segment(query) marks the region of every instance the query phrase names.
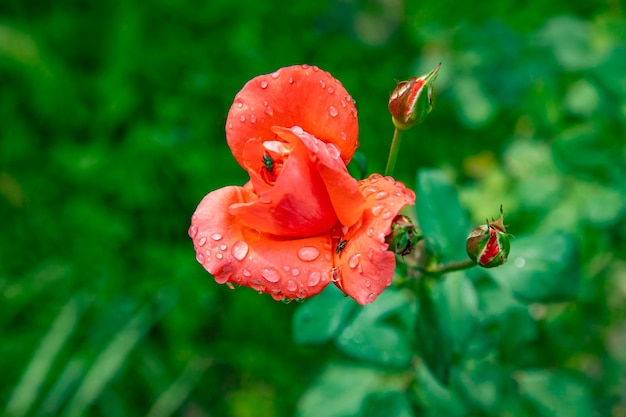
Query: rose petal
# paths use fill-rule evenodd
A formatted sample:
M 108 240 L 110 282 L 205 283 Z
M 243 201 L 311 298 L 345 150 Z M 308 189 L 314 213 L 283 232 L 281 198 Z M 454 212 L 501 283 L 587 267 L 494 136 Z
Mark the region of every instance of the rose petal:
M 332 264 L 330 237 L 326 236 L 289 240 L 277 240 L 256 230 L 247 227 L 238 222 L 236 217 L 229 214 L 228 207 L 233 204 L 244 202 L 255 197 L 251 195 L 249 187 L 238 187 L 230 186 L 211 192 L 201 201 L 192 218 L 189 234 L 193 241 L 198 260 L 208 272 L 212 274 L 218 283 L 223 284 L 228 282 L 251 287 L 258 291 L 268 293 L 277 300 L 285 298 L 291 299 L 308 297 L 318 294 L 330 281 L 330 271 Z
M 286 144 L 290 148 L 290 152 L 273 187 L 258 187 L 261 180 L 255 169 L 248 169 L 256 192 L 259 196 L 258 200 L 247 203 L 233 204 L 229 209 L 231 214 L 237 216 L 240 221 L 263 232 L 285 237 L 306 237 L 318 235 L 331 229 L 337 221 L 337 216 L 333 208 L 327 188 L 310 157 L 307 148 L 297 137 L 290 137 Z M 249 150 L 245 149 L 246 165 L 251 165 L 247 156 Z M 256 149 L 256 139 L 247 143 Z M 253 155 L 258 158 L 258 154 L 254 152 L 249 152 Z M 263 164 L 259 159 L 258 165 Z
M 327 144 L 297 126 L 290 129 L 276 127 L 273 129 L 280 138 L 291 141 L 295 136 L 306 145 L 309 153 L 309 157 L 317 167 L 317 171 L 324 182 L 337 217 L 343 226 L 351 226 L 359 220 L 364 210 L 365 200 L 360 191 L 358 183 L 348 172 L 344 162 L 339 157 L 339 152 L 334 144 Z
M 228 115 L 226 127 L 227 142 L 236 160 L 244 167 L 244 148 L 247 141 L 252 138 L 270 139 L 273 135 L 270 129 L 274 126 L 290 127 L 299 126 L 322 141 L 335 144 L 340 151 L 342 159 L 347 163 L 352 157 L 358 144 L 358 134 L 357 111 L 352 99 L 340 82 L 327 73 L 314 66 L 303 65 L 282 68 L 271 74 L 258 76 L 247 83 L 237 95 Z
M 415 193 L 390 177 L 383 177 L 377 174 L 373 174 L 367 179 L 359 181 L 360 190 L 366 200 L 366 208 L 363 215 L 362 222 L 349 229 L 342 239 L 347 241 L 343 249 L 334 255 L 335 272 L 333 277 L 337 286 L 348 295 L 356 300 L 359 304 L 364 305 L 375 300 L 380 293 L 391 284 L 395 267 L 395 255 L 387 250 L 388 246 L 384 239 L 391 231 L 391 225 L 395 217 L 405 205 L 414 204 L 415 200 Z

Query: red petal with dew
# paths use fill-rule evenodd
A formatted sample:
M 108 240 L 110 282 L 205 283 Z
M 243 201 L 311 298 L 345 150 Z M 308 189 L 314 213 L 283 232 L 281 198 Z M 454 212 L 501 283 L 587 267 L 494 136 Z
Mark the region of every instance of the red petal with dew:
M 322 141 L 335 144 L 340 151 L 342 159 L 347 163 L 352 157 L 358 145 L 358 134 L 357 111 L 352 99 L 341 83 L 326 72 L 314 66 L 300 65 L 282 68 L 271 74 L 258 76 L 248 82 L 236 96 L 228 115 L 226 126 L 227 140 L 234 157 L 244 167 L 244 148 L 247 141 L 252 138 L 270 139 L 274 136 L 271 130 L 273 126 L 290 127 L 299 126 Z
M 258 149 L 257 140 L 249 141 L 245 151 L 245 163 L 251 176 L 255 192 L 259 198 L 247 203 L 232 204 L 229 212 L 248 226 L 263 232 L 285 237 L 306 237 L 318 235 L 328 231 L 336 224 L 337 218 L 326 186 L 304 143 L 296 135 L 286 138 L 285 145 L 289 150 L 289 154 L 284 159 L 284 164 L 273 186 L 269 187 L 260 185 L 263 181 L 249 158 L 253 158 L 257 165 L 262 166 L 262 161 Z
M 403 183 L 395 181 L 392 177 L 383 177 L 377 174 L 373 174 L 367 179 L 359 181 L 360 189 L 366 200 L 366 208 L 361 222 L 348 230 L 343 239 L 348 241 L 343 250 L 334 255 L 334 279 L 337 286 L 348 295 L 356 300 L 359 304 L 364 305 L 375 300 L 381 292 L 391 284 L 395 267 L 395 255 L 388 248 L 385 238 L 391 231 L 391 225 L 395 217 L 405 205 L 415 204 L 415 195 L 412 190 L 406 188 Z
M 276 127 L 272 130 L 281 138 L 287 140 L 299 139 L 308 149 L 309 159 L 313 162 L 325 185 L 336 215 L 342 225 L 351 226 L 359 220 L 364 210 L 365 200 L 360 191 L 358 182 L 349 173 L 344 162 L 340 157 L 340 152 L 333 143 L 325 143 L 297 126 L 290 129 Z
M 277 240 L 256 230 L 247 227 L 238 221 L 236 217 L 230 214 L 228 208 L 233 204 L 245 202 L 256 198 L 249 187 L 240 187 L 230 186 L 211 192 L 201 201 L 192 218 L 189 234 L 193 241 L 197 260 L 220 284 L 229 283 L 251 287 L 260 292 L 268 293 L 275 299 L 279 300 L 284 298 L 293 299 L 310 297 L 320 292 L 330 281 L 330 271 L 332 264 L 330 236 L 322 236 L 290 240 Z

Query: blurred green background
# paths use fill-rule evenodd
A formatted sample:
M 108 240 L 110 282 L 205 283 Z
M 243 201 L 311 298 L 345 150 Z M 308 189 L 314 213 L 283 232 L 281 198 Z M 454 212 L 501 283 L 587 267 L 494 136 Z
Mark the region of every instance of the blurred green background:
M 435 93 L 435 108 L 427 122 L 406 133 L 396 176 L 413 187 L 417 168 L 440 167 L 458 185 L 462 201 L 476 224 L 495 214 L 502 202 L 512 234 L 546 234 L 564 231 L 576 235 L 581 282 L 574 300 L 548 305 L 537 303 L 528 306 L 538 328 L 526 343 L 543 354 L 540 365 L 573 371 L 592 386 L 589 402 L 596 416 L 626 416 L 626 180 L 626 29 L 623 3 L 617 0 L 571 1 L 423 2 L 406 0 L 313 0 L 284 3 L 222 0 L 198 1 L 105 2 L 5 0 L 0 5 L 0 398 L 0 414 L 8 416 L 293 416 L 299 399 L 329 359 L 339 355 L 332 346 L 298 346 L 292 339 L 292 318 L 298 304 L 285 305 L 247 289 L 232 290 L 216 284 L 197 262 L 186 228 L 197 204 L 209 191 L 228 184 L 243 184 L 248 178 L 231 157 L 224 135 L 225 117 L 237 91 L 254 76 L 296 63 L 315 64 L 336 76 L 358 102 L 361 150 L 368 158 L 370 172 L 383 170 L 393 128 L 385 105 L 396 81 L 426 72 L 443 62 Z

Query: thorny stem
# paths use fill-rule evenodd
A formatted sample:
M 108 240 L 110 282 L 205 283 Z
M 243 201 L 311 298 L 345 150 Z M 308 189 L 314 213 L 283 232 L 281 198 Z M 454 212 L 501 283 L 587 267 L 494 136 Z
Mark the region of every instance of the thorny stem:
M 424 274 L 432 276 L 440 276 L 446 273 L 456 271 L 468 269 L 477 265 L 476 262 L 470 259 L 461 261 L 453 262 L 446 264 L 439 264 L 428 268 L 420 269 Z
M 392 176 L 394 172 L 395 168 L 395 164 L 397 159 L 398 153 L 400 147 L 400 143 L 401 135 L 402 131 L 396 128 L 395 128 L 393 137 L 386 168 L 385 173 L 386 176 Z

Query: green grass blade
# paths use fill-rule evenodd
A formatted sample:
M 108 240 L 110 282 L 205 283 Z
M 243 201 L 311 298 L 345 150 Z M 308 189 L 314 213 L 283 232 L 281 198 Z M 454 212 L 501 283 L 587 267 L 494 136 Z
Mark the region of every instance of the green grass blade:
M 77 417 L 83 415 L 91 405 L 100 395 L 107 385 L 114 377 L 122 366 L 132 350 L 147 332 L 163 315 L 174 303 L 174 299 L 170 297 L 162 297 L 158 296 L 156 301 L 145 306 L 114 336 L 109 344 L 98 355 L 71 399 L 62 416 L 67 417 Z
M 27 414 L 39 395 L 42 386 L 59 352 L 72 333 L 79 319 L 80 309 L 78 297 L 76 295 L 66 303 L 55 319 L 46 335 L 42 338 L 33 356 L 22 375 L 21 379 L 10 396 L 5 412 L 6 417 L 19 417 Z
M 193 389 L 202 375 L 211 364 L 209 360 L 196 357 L 190 361 L 178 378 L 171 384 L 169 388 L 162 392 L 148 413 L 146 417 L 164 417 L 171 416 L 181 405 Z

